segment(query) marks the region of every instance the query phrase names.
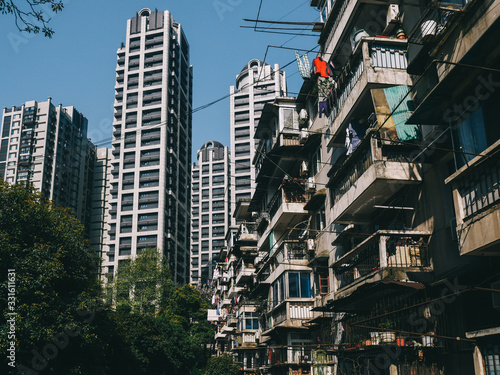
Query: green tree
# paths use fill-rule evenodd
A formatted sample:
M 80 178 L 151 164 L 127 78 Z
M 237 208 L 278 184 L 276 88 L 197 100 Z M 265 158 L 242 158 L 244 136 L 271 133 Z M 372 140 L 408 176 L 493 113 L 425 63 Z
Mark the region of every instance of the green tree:
M 154 315 L 156 314 L 160 306 L 167 304 L 175 288 L 167 263 L 163 258 L 158 249 L 146 249 L 138 254 L 136 257 L 120 264 L 115 279 L 113 280 L 111 290 L 117 310 L 122 311 L 130 311 L 134 313 Z
M 84 373 L 91 363 L 84 348 L 95 345 L 97 337 L 92 321 L 100 305 L 100 285 L 96 276 L 100 260 L 83 238 L 83 228 L 70 210 L 61 208 L 45 200 L 41 194 L 19 185 L 11 186 L 0 180 L 0 308 L 4 318 L 0 324 L 0 351 L 5 354 L 13 341 L 15 345 L 15 365 L 38 371 L 44 370 L 44 374 L 73 374 Z M 8 338 L 8 333 L 12 333 L 16 337 Z M 14 299 L 8 299 L 9 291 Z M 11 324 L 6 322 L 14 317 L 15 321 L 10 320 Z M 7 358 L 2 355 L 2 363 Z
M 48 25 L 50 18 L 50 13 L 57 13 L 63 10 L 64 6 L 63 1 L 51 0 L 21 0 L 17 1 L 11 0 L 0 0 L 0 14 L 10 14 L 14 16 L 16 26 L 19 30 L 37 34 L 37 33 L 42 32 L 45 36 L 51 38 L 54 32 Z
M 185 358 L 192 363 L 195 367 L 200 368 L 205 366 L 210 355 L 209 347 L 213 340 L 215 332 L 213 328 L 207 320 L 207 311 L 209 307 L 208 301 L 204 300 L 199 291 L 190 285 L 185 285 L 175 290 L 166 307 L 160 310 L 160 316 L 165 317 L 182 326 L 186 334 L 189 339 L 185 348 L 186 353 L 190 354 Z
M 224 354 L 220 356 L 215 356 L 211 357 L 205 370 L 204 375 L 236 375 L 240 374 L 239 366 L 235 363 L 232 356 L 228 354 Z

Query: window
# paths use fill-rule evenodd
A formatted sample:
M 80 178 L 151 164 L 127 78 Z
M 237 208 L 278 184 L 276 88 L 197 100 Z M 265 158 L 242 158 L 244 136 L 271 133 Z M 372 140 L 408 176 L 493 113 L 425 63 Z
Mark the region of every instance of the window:
M 289 272 L 288 274 L 289 298 L 311 298 L 311 293 L 310 274 L 303 272 Z
M 250 155 L 250 143 L 242 143 L 240 144 L 236 144 L 235 147 L 235 155 L 237 156 Z
M 486 375 L 496 375 L 500 374 L 500 345 L 490 345 L 482 350 L 483 353 L 484 363 L 486 371 Z
M 250 172 L 250 168 L 251 162 L 250 164 L 250 159 L 242 159 L 244 160 L 239 160 L 235 162 L 235 172 L 238 174 L 242 173 L 246 173 Z
M 235 180 L 236 190 L 239 190 L 250 189 L 251 185 L 250 184 L 250 178 L 247 176 L 244 176 L 240 177 L 236 177 Z
M 254 312 L 244 312 L 243 315 L 243 319 L 240 319 L 240 330 L 244 329 L 249 330 L 259 330 L 258 313 Z
M 220 173 L 224 172 L 224 164 L 222 163 L 216 163 L 212 165 L 213 171 L 213 173 Z
M 225 176 L 223 175 L 219 175 L 217 176 L 213 176 L 212 179 L 212 184 L 215 185 L 223 185 L 225 181 Z
M 283 274 L 273 283 L 272 288 L 272 294 L 270 298 L 271 302 L 273 308 L 285 299 L 284 290 L 284 274 Z

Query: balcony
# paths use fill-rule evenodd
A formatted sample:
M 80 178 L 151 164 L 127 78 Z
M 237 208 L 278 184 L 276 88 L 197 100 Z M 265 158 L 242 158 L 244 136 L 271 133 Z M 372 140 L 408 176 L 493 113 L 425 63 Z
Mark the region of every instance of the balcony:
M 141 176 L 139 181 L 140 183 L 154 181 L 158 181 L 159 179 L 159 175 L 157 174 L 158 175 L 146 176 Z
M 306 189 L 305 180 L 292 178 L 288 179 L 284 179 L 282 184 L 270 201 L 266 209 L 269 213 L 271 222 L 270 228 L 283 229 L 287 227 L 292 226 L 303 220 L 308 213 L 304 209 L 304 207 L 310 199 L 310 194 Z
M 235 327 L 237 326 L 238 320 L 235 315 L 231 314 L 229 314 L 226 319 L 227 325 L 231 327 Z
M 233 298 L 238 296 L 240 292 L 245 288 L 237 286 L 234 284 L 232 284 L 228 291 L 228 295 L 227 293 L 228 298 Z
M 236 274 L 235 285 L 238 286 L 244 287 L 248 283 L 252 281 L 254 273 L 255 273 L 255 268 L 251 265 L 247 265 L 243 262 L 241 261 L 241 265 L 237 271 Z
M 342 256 L 332 264 L 339 288 L 336 293 L 336 300 L 351 294 L 362 285 L 387 280 L 410 281 L 409 274 L 432 271 L 429 257 L 428 242 L 431 234 L 427 232 L 413 231 L 379 230 L 366 239 Z
M 264 358 L 265 366 L 297 365 L 301 365 L 306 366 L 306 369 L 309 370 L 311 366 L 312 362 L 312 357 L 313 349 L 300 346 L 289 346 L 287 347 L 283 347 L 273 348 L 270 352 L 268 356 Z M 297 371 L 293 371 L 293 373 L 300 373 Z M 306 374 L 306 372 L 300 372 L 302 374 Z
M 369 37 L 365 37 L 358 44 L 348 64 L 350 68 L 338 78 L 338 83 L 331 92 L 329 100 L 332 104 L 328 118 L 328 122 L 331 127 L 333 136 L 330 142 L 329 146 L 336 144 L 339 137 L 345 138 L 345 128 L 350 120 L 350 116 L 363 105 L 369 96 L 370 89 L 402 85 L 411 86 L 410 76 L 406 73 L 407 63 L 406 49 L 408 44 L 405 40 Z
M 286 129 L 283 132 L 279 133 L 277 137 L 273 137 L 272 142 L 262 141 L 259 144 L 255 157 L 254 162 L 256 170 L 257 182 L 263 179 L 263 175 L 269 175 L 271 169 L 275 169 L 277 161 L 281 158 L 291 158 L 296 157 L 297 152 L 303 148 L 303 145 L 300 141 L 298 130 Z
M 142 134 L 141 141 L 148 141 L 155 140 L 159 140 L 161 136 L 160 132 L 154 132 L 156 133 L 144 134 L 143 135 Z
M 421 164 L 412 162 L 411 149 L 407 149 L 401 146 L 379 146 L 378 141 L 368 134 L 331 178 L 328 184 L 333 202 L 332 216 L 334 223 L 345 224 L 370 222 L 370 215 L 377 209 L 377 205 L 383 205 L 403 187 L 410 184 L 419 184 L 422 180 Z
M 481 255 L 500 256 L 500 185 L 499 181 L 500 171 L 500 162 L 498 158 L 493 156 L 500 150 L 500 141 L 498 141 L 469 162 L 445 181 L 452 186 L 457 224 L 457 236 L 461 255 Z
M 138 241 L 137 244 L 137 248 L 154 248 L 158 245 L 157 244 L 156 240 L 150 240 L 146 241 Z
M 312 310 L 314 303 L 312 299 L 306 300 L 302 299 L 302 301 L 290 299 L 281 303 L 269 313 L 267 315 L 266 327 L 264 327 L 262 335 L 267 335 L 278 326 L 280 327 L 295 328 L 303 328 L 303 322 L 314 318 L 314 313 Z
M 160 158 L 160 154 L 158 153 L 153 153 L 155 154 L 145 155 L 141 155 L 140 161 L 142 162 L 154 160 L 159 160 Z
M 243 222 L 245 223 L 241 223 L 236 236 L 236 241 L 241 243 L 248 244 L 256 244 L 258 240 L 257 226 L 255 223 L 249 222 Z

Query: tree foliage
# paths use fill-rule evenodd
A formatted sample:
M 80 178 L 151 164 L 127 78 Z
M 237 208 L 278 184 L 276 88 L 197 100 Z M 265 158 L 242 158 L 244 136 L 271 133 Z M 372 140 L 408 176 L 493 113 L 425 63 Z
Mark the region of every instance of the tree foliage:
M 239 366 L 235 363 L 232 356 L 228 354 L 223 354 L 223 355 L 216 357 L 217 356 L 211 357 L 206 368 L 204 375 L 236 375 L 240 374 Z
M 157 250 L 144 251 L 120 269 L 113 283 L 115 290 L 126 290 L 116 309 L 103 302 L 103 292 L 97 276 L 100 261 L 83 237 L 83 229 L 70 210 L 61 208 L 43 199 L 42 195 L 24 187 L 8 185 L 0 180 L 0 284 L 0 308 L 4 318 L 0 323 L 0 352 L 7 353 L 10 344 L 8 314 L 9 269 L 15 273 L 15 363 L 18 367 L 7 367 L 11 374 L 58 374 L 81 375 L 87 374 L 106 375 L 174 375 L 199 374 L 207 363 L 214 334 L 212 327 L 206 319 L 208 304 L 192 286 L 186 285 L 179 287 L 172 282 L 170 273 Z M 0 361 L 5 365 L 10 360 L 4 355 Z
M 37 34 L 41 32 L 47 37 L 51 38 L 54 32 L 48 25 L 50 21 L 50 13 L 57 13 L 63 10 L 64 6 L 63 1 L 51 0 L 20 0 L 16 1 L 12 0 L 0 0 L 0 13 L 5 14 L 10 14 L 14 16 L 16 26 L 19 30 Z
M 172 294 L 175 287 L 167 264 L 157 249 L 146 249 L 133 259 L 131 259 L 124 263 L 120 264 L 117 274 L 111 285 L 111 293 L 118 310 L 129 311 L 136 313 L 155 315 L 160 306 L 165 304 Z
M 6 322 L 10 317 L 9 312 L 15 313 L 16 363 L 30 367 L 34 356 L 33 351 L 42 351 L 57 336 L 65 333 L 69 329 L 79 333 L 70 340 L 73 346 L 91 344 L 95 337 L 91 324 L 91 312 L 99 302 L 100 287 L 96 275 L 99 262 L 97 255 L 92 251 L 83 237 L 83 228 L 70 210 L 61 208 L 43 199 L 42 195 L 21 186 L 10 186 L 0 180 L 0 276 L 0 308 L 5 316 L 0 327 L 0 349 L 4 354 L 11 340 L 7 340 L 9 327 Z M 71 373 L 61 355 L 42 365 L 45 373 Z M 15 275 L 14 284 L 15 305 L 12 310 L 7 310 L 7 299 L 9 289 L 7 276 L 9 271 Z M 71 351 L 69 347 L 63 349 L 67 352 Z M 82 361 L 86 360 L 79 356 Z

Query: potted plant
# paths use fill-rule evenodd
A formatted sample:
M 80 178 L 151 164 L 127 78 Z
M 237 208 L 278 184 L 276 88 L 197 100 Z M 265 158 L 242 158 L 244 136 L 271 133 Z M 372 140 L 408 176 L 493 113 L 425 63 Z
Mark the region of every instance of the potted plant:
M 379 345 L 380 341 L 380 333 L 382 332 L 376 331 L 372 331 L 374 332 L 370 332 L 370 337 L 372 346 L 373 345 Z
M 380 333 L 380 339 L 382 343 L 391 343 L 396 341 L 396 333 L 389 330 L 397 328 L 396 327 L 394 322 L 389 320 L 385 320 L 379 324 L 380 329 L 381 328 L 385 330 L 381 332 Z

